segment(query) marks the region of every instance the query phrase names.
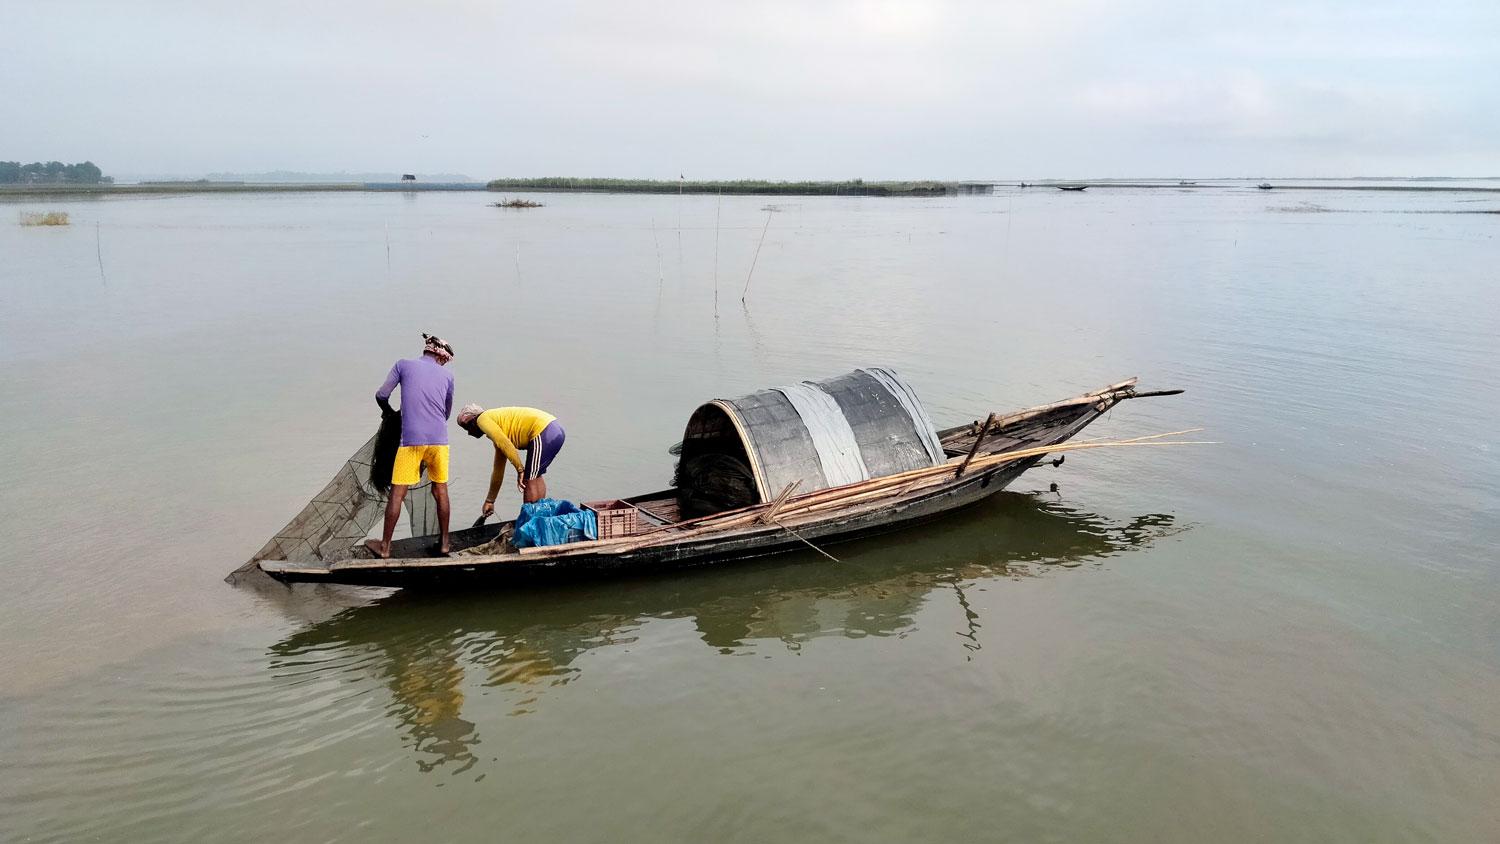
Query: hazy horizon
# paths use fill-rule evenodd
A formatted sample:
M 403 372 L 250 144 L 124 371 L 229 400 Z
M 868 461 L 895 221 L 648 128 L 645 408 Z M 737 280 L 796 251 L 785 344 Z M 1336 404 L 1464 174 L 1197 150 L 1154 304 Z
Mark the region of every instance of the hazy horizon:
M 0 104 L 0 159 L 92 161 L 115 177 L 200 177 L 209 173 L 275 171 L 468 173 L 476 179 L 551 175 L 676 179 L 835 179 L 1483 177 L 1500 171 L 1500 88 L 1492 64 L 1500 49 L 1500 3 L 1434 2 L 1415 8 L 1399 2 L 1273 2 L 1245 8 L 1211 8 L 1180 0 L 1154 0 L 1123 9 L 1099 0 L 1051 4 L 868 3 L 716 5 L 695 3 L 550 4 L 538 7 L 460 0 L 412 9 L 396 2 L 236 5 L 156 0 L 134 4 L 76 3 L 65 16 L 44 5 L 11 5 L 0 71 L 11 84 Z
M 1275 174 L 1210 175 L 1185 173 L 1181 174 L 1127 175 L 1057 175 L 1047 176 L 1019 175 L 951 177 L 940 181 L 1009 182 L 1036 180 L 1041 182 L 1065 180 L 1109 182 L 1147 182 L 1186 179 L 1205 181 L 1240 181 L 1266 179 L 1289 181 L 1487 181 L 1500 180 L 1500 175 L 1361 174 L 1329 176 L 1311 176 Z M 345 171 L 316 172 L 271 169 L 254 171 L 218 171 L 183 173 L 114 174 L 106 170 L 106 174 L 123 183 L 162 180 L 234 180 L 276 182 L 321 181 L 376 182 L 397 180 L 402 174 L 396 171 L 349 172 Z M 418 181 L 483 183 L 495 180 L 556 177 L 571 178 L 652 178 L 630 175 L 573 173 L 483 174 L 448 173 L 416 173 Z M 809 177 L 798 179 L 764 179 L 754 174 L 689 180 L 706 181 L 762 180 L 769 181 L 835 181 L 840 179 Z M 879 181 L 928 181 L 928 177 L 906 176 Z M 655 177 L 665 181 L 671 178 Z

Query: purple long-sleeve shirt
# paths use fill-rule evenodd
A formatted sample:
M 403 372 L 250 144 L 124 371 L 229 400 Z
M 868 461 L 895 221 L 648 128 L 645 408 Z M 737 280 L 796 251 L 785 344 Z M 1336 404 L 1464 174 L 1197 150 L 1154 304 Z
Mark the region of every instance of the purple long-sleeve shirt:
M 395 364 L 376 394 L 376 399 L 387 400 L 398 385 L 401 389 L 401 446 L 448 445 L 447 421 L 451 413 L 455 381 L 450 371 L 430 357 L 425 355 L 416 359 L 402 359 Z

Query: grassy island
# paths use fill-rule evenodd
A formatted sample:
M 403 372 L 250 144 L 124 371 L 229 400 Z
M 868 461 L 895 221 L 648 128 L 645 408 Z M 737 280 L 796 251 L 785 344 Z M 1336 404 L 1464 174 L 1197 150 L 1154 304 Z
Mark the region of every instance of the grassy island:
M 660 180 L 601 178 L 544 177 L 540 178 L 503 178 L 490 181 L 487 186 L 490 191 L 564 191 L 624 193 L 674 193 L 748 195 L 841 195 L 864 196 L 942 196 L 948 191 L 943 183 L 930 181 L 908 182 L 820 181 L 783 182 L 756 180 L 710 181 Z

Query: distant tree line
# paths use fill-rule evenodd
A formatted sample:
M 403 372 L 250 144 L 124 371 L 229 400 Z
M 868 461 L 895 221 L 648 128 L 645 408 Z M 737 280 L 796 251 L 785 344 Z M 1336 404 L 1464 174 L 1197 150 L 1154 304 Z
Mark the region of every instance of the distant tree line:
M 0 184 L 64 183 L 69 184 L 96 184 L 113 182 L 112 178 L 103 176 L 99 167 L 90 161 L 72 164 L 65 164 L 59 161 L 37 162 L 23 165 L 14 161 L 0 161 Z

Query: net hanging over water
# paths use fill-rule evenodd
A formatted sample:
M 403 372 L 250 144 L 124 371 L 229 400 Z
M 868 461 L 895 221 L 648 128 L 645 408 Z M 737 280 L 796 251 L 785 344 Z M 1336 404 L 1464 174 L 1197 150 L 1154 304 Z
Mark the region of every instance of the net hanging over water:
M 230 574 L 227 580 L 232 583 L 254 570 L 260 560 L 284 560 L 292 562 L 326 562 L 349 558 L 353 547 L 357 546 L 383 518 L 387 498 L 389 471 L 393 457 L 391 430 L 394 424 L 395 442 L 399 444 L 399 415 L 394 415 L 382 423 L 382 430 L 370 439 L 347 460 L 328 483 L 303 509 L 245 564 Z M 435 502 L 429 492 L 431 482 L 424 476 L 420 483 L 410 486 L 404 504 L 412 536 L 425 536 L 437 533 L 438 528 Z M 377 472 L 385 478 L 386 484 L 376 483 Z

